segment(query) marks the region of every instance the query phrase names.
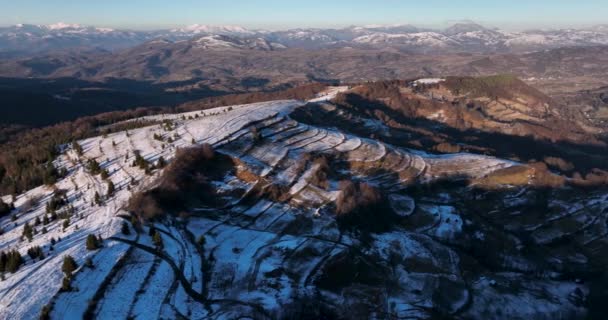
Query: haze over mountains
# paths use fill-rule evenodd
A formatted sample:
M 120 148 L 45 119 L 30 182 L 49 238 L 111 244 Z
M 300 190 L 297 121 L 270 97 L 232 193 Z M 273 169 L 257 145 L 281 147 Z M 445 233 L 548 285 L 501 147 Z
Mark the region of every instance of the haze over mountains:
M 259 38 L 290 48 L 302 48 L 307 49 L 352 47 L 357 48 L 392 48 L 418 52 L 441 51 L 482 52 L 517 52 L 552 48 L 564 46 L 587 46 L 608 44 L 608 27 L 600 26 L 578 29 L 533 30 L 518 32 L 512 32 L 486 27 L 470 22 L 456 24 L 443 30 L 421 28 L 411 25 L 369 26 L 355 26 L 338 29 L 305 28 L 281 31 L 251 30 L 236 26 L 218 26 L 192 25 L 187 27 L 164 30 L 148 31 L 121 30 L 62 23 L 47 25 L 33 25 L 21 24 L 0 29 L 0 52 L 5 56 L 16 56 L 59 49 L 63 50 L 86 47 L 92 47 L 107 50 L 114 50 L 132 47 L 157 38 L 172 42 L 185 40 L 197 36 L 219 35 L 240 38 Z

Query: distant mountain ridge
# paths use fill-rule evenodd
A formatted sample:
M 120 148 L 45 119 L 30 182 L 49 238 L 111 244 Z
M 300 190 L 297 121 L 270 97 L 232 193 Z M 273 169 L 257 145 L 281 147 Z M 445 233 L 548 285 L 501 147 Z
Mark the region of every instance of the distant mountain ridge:
M 86 47 L 113 50 L 125 49 L 158 39 L 164 39 L 168 41 L 181 41 L 204 35 L 211 36 L 226 36 L 240 38 L 259 38 L 290 48 L 310 49 L 355 47 L 366 48 L 387 47 L 418 52 L 447 51 L 472 52 L 517 52 L 549 49 L 566 46 L 581 46 L 608 45 L 608 26 L 597 26 L 581 29 L 532 30 L 519 32 L 511 32 L 487 27 L 471 22 L 458 23 L 442 30 L 420 28 L 409 24 L 354 26 L 337 29 L 303 28 L 277 31 L 259 30 L 252 30 L 237 26 L 213 26 L 197 24 L 175 29 L 147 31 L 122 30 L 79 25 L 60 22 L 55 24 L 47 25 L 20 24 L 8 27 L 0 28 L 0 54 L 18 56 L 54 50 L 62 50 Z

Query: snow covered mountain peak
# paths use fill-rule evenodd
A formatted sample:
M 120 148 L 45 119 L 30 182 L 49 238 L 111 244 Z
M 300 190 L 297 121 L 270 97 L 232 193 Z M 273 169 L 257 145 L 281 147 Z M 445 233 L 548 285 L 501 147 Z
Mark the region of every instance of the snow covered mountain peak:
M 240 36 L 249 35 L 253 35 L 256 33 L 240 26 L 225 25 L 225 26 L 206 25 L 200 24 L 195 24 L 180 28 L 170 30 L 173 32 L 180 33 L 203 34 L 234 35 L 242 35 Z
M 84 26 L 77 24 L 71 24 L 63 22 L 53 23 L 55 24 L 46 25 L 45 27 L 50 30 L 54 30 L 73 29 L 80 29 L 84 28 Z

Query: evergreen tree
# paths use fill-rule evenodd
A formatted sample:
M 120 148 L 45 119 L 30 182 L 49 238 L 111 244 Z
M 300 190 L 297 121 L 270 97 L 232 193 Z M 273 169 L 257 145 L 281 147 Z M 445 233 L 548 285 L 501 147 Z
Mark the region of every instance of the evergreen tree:
M 44 306 L 43 307 L 41 310 L 40 317 L 39 315 L 39 320 L 50 320 L 51 307 L 48 304 Z
M 100 173 L 101 173 L 101 168 L 98 162 L 94 159 L 89 159 L 87 163 L 88 170 L 89 170 L 91 174 L 96 175 Z
M 123 220 L 121 228 L 121 233 L 125 235 L 130 235 L 130 229 L 128 224 L 125 220 L 124 222 Z
M 73 151 L 74 150 L 77 154 L 78 156 L 82 156 L 83 154 L 83 150 L 82 146 L 75 141 L 72 144 Z
M 44 252 L 40 246 L 36 246 L 29 248 L 27 252 L 28 255 L 32 260 L 39 259 L 41 260 L 45 258 Z
M 157 167 L 160 168 L 164 168 L 166 166 L 166 162 L 163 156 L 162 156 L 158 158 Z
M 102 180 L 107 180 L 109 177 L 109 171 L 108 173 L 107 169 L 102 169 L 100 173 L 100 176 Z
M 31 242 L 33 238 L 33 231 L 31 226 L 26 222 L 23 229 L 22 235 L 25 237 Z
M 87 237 L 86 242 L 86 246 L 87 250 L 96 250 L 100 248 L 100 244 L 98 240 L 94 235 L 90 234 Z
M 96 205 L 100 205 L 102 204 L 101 197 L 98 192 L 95 192 L 94 198 L 94 202 Z
M 197 244 L 202 247 L 204 247 L 206 243 L 206 239 L 204 235 L 201 235 L 197 240 Z
M 6 271 L 11 273 L 15 273 L 20 267 L 23 263 L 24 262 L 22 257 L 19 252 L 15 250 L 11 250 L 8 254 L 6 265 Z
M 66 276 L 62 279 L 62 285 L 60 290 L 63 292 L 68 292 L 72 290 L 71 285 L 71 274 L 70 277 Z
M 66 256 L 65 256 L 63 261 L 62 270 L 66 276 L 67 277 L 71 278 L 72 274 L 77 268 L 78 266 L 76 262 L 72 256 L 68 255 Z
M 87 257 L 85 261 L 85 267 L 89 268 L 90 269 L 94 269 L 94 264 L 92 258 L 88 257 Z
M 2 274 L 6 271 L 6 267 L 8 262 L 8 255 L 4 252 L 0 252 L 0 273 L 2 273 Z
M 63 225 L 63 231 L 64 231 L 69 227 L 70 223 L 70 219 L 68 216 L 68 218 L 64 220 Z
M 110 180 L 108 180 L 107 185 L 107 197 L 109 198 L 113 195 L 115 191 L 115 187 L 114 183 Z
M 7 204 L 0 198 L 0 216 L 3 216 L 9 214 L 11 210 L 11 206 Z

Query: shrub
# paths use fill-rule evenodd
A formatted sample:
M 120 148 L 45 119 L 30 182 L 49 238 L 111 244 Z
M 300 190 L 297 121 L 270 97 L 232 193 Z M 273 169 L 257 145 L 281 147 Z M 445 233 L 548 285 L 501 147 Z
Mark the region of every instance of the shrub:
M 40 201 L 40 196 L 33 196 L 29 198 L 28 198 L 21 207 L 21 211 L 26 212 L 30 211 L 32 209 L 36 206 L 37 206 Z
M 339 183 L 340 194 L 338 196 L 336 200 L 336 211 L 338 215 L 347 214 L 353 211 L 357 208 L 357 192 L 355 184 L 351 181 L 342 180 Z
M 542 160 L 548 165 L 556 168 L 560 170 L 565 172 L 570 171 L 574 169 L 574 165 L 570 162 L 564 160 L 564 159 L 557 157 L 546 157 Z
M 455 145 L 445 142 L 442 143 L 438 144 L 434 147 L 435 152 L 436 151 L 442 153 L 457 153 L 461 152 L 461 148 L 459 145 Z
M 160 249 L 161 248 L 163 248 L 163 242 L 162 237 L 159 232 L 158 230 L 155 230 L 153 237 L 153 242 L 156 247 Z
M 256 127 L 251 127 L 250 130 L 251 134 L 253 138 L 254 142 L 260 142 L 262 139 L 262 135 L 261 135 Z
M 313 161 L 313 166 L 316 166 L 316 170 L 312 171 L 308 182 L 314 185 L 322 188 L 326 190 L 329 186 L 328 176 L 330 168 L 327 158 L 324 156 L 320 156 Z

